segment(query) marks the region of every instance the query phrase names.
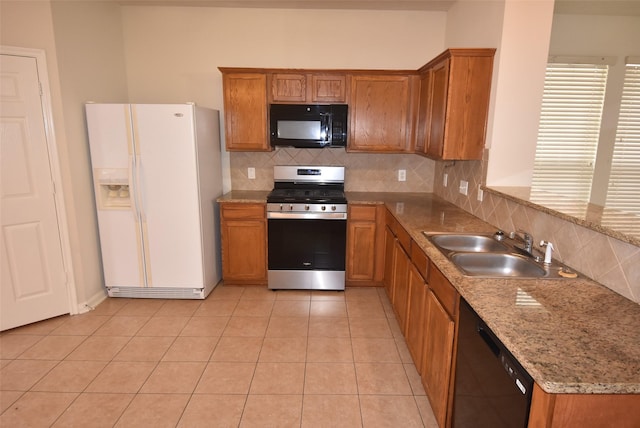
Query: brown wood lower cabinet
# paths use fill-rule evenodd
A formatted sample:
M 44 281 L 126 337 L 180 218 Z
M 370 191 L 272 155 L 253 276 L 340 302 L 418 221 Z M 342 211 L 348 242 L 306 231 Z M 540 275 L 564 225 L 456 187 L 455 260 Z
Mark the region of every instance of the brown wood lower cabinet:
M 348 215 L 346 262 L 346 282 L 348 286 L 366 285 L 364 286 L 380 285 L 384 273 L 383 252 L 384 228 L 383 221 L 385 209 L 383 205 L 350 205 Z
M 221 203 L 221 234 L 222 256 L 222 275 L 225 284 L 243 284 L 266 285 L 267 281 L 267 230 L 265 204 L 241 203 Z
M 414 264 L 410 264 L 408 275 L 409 297 L 407 321 L 405 334 L 407 345 L 418 373 L 422 374 L 423 354 L 425 330 L 424 328 L 426 311 L 425 310 L 425 302 L 428 285 Z

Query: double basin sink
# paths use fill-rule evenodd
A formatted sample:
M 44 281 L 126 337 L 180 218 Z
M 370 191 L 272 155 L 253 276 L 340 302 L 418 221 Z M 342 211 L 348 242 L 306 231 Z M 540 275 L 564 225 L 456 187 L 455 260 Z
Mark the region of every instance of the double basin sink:
M 567 272 L 566 268 L 554 261 L 548 265 L 536 260 L 534 256 L 521 249 L 515 240 L 503 236 L 499 241 L 494 234 L 434 234 L 423 232 L 425 236 L 467 276 L 493 278 L 535 278 L 558 279 L 563 278 L 562 272 Z

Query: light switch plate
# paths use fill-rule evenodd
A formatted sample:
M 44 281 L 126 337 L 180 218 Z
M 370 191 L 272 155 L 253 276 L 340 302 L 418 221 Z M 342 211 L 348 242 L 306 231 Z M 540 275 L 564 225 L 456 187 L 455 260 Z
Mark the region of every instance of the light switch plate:
M 253 167 L 249 167 L 248 170 L 248 178 L 250 179 L 254 179 L 256 178 L 255 173 L 255 168 Z
M 462 180 L 460 182 L 459 188 L 459 192 L 464 195 L 468 195 L 468 181 Z
M 448 185 L 448 174 L 446 173 L 444 173 L 443 178 L 443 187 L 447 187 Z
M 398 172 L 398 181 L 402 181 L 400 182 L 406 181 L 406 170 L 403 169 L 399 169 Z

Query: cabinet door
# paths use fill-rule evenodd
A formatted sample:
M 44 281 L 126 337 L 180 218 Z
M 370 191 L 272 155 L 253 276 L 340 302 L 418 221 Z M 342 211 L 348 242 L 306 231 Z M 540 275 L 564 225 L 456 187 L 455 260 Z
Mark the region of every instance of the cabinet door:
M 447 419 L 449 390 L 450 385 L 453 354 L 455 323 L 430 289 L 426 293 L 426 333 L 424 342 L 422 375 L 422 382 L 439 426 L 444 427 Z
M 449 80 L 449 58 L 447 58 L 434 66 L 431 71 L 430 88 L 430 101 L 428 117 L 428 127 L 427 154 L 431 157 L 441 159 L 443 154 L 445 131 L 445 121 L 447 109 L 447 91 Z
M 350 117 L 350 125 L 348 151 L 379 152 L 405 152 L 409 150 L 410 128 L 410 76 L 392 75 L 387 76 L 381 75 L 370 76 L 364 75 L 356 75 L 351 77 Z
M 328 102 L 344 103 L 346 100 L 346 76 L 337 74 L 313 74 L 311 77 L 311 97 L 313 102 L 321 103 Z
M 387 296 L 392 303 L 393 300 L 394 291 L 393 276 L 393 271 L 395 263 L 395 258 L 394 247 L 396 239 L 389 226 L 385 226 L 385 248 L 384 250 L 385 256 L 383 281 Z
M 396 240 L 394 244 L 395 261 L 393 273 L 394 291 L 392 303 L 396 314 L 401 331 L 406 335 L 407 310 L 408 306 L 409 290 L 408 277 L 410 260 L 407 254 L 398 240 Z
M 267 242 L 265 208 L 263 204 L 222 204 L 221 227 L 223 278 L 226 283 L 239 283 L 266 284 L 267 276 L 267 251 L 266 246 Z
M 270 151 L 268 135 L 267 108 L 266 75 L 259 73 L 223 73 L 225 130 L 226 150 L 231 151 Z
M 349 207 L 347 238 L 347 280 L 362 281 L 374 281 L 375 277 L 376 243 L 376 206 L 360 206 L 354 205 Z
M 425 333 L 425 327 L 424 322 L 426 311 L 425 298 L 427 289 L 427 285 L 420 273 L 415 265 L 411 264 L 409 268 L 408 278 L 409 290 L 409 296 L 406 338 L 408 347 L 414 362 L 414 365 L 420 374 L 422 370 L 423 352 L 423 340 Z
M 306 101 L 306 74 L 282 73 L 272 74 L 271 83 L 271 90 L 272 100 L 275 102 L 302 102 Z
M 428 146 L 429 130 L 429 117 L 431 105 L 430 99 L 431 89 L 431 82 L 432 74 L 431 70 L 427 70 L 420 75 L 420 82 L 419 101 L 418 116 L 417 131 L 415 147 L 415 152 L 419 154 L 426 154 L 426 150 Z

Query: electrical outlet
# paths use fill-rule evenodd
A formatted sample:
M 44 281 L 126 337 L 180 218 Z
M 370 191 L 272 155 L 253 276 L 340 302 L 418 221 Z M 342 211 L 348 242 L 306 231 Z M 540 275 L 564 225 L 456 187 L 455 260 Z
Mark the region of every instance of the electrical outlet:
M 443 178 L 443 187 L 447 187 L 448 185 L 448 174 L 446 173 L 444 173 Z
M 460 182 L 459 189 L 459 193 L 460 193 L 466 196 L 467 194 L 468 196 L 468 181 L 462 180 Z
M 483 201 L 484 193 L 484 192 L 479 185 L 477 195 L 477 200 L 481 202 Z
M 248 170 L 248 178 L 250 179 L 254 179 L 256 178 L 255 173 L 255 168 L 253 167 L 249 167 Z
M 406 170 L 403 169 L 399 169 L 398 172 L 398 181 L 402 181 L 400 182 L 406 181 Z

